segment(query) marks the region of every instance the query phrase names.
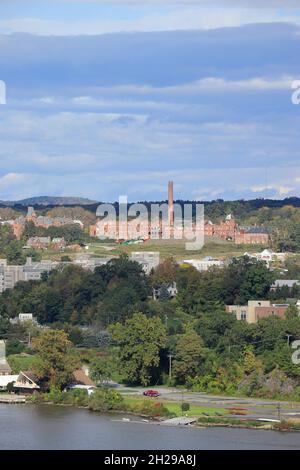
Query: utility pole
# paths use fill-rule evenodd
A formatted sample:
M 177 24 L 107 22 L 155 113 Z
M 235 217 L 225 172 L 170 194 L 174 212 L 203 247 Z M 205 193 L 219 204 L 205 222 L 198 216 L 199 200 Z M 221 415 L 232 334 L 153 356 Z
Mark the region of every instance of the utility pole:
M 32 347 L 31 346 L 31 334 L 29 330 L 28 337 L 28 348 Z
M 168 355 L 169 361 L 169 380 L 171 384 L 172 376 L 172 361 L 173 355 L 171 354 Z
M 289 347 L 290 343 L 290 337 L 294 336 L 290 334 L 286 334 L 285 336 L 287 337 L 287 344 Z
M 278 416 L 279 421 L 281 421 L 281 406 L 280 401 L 277 406 L 277 410 Z

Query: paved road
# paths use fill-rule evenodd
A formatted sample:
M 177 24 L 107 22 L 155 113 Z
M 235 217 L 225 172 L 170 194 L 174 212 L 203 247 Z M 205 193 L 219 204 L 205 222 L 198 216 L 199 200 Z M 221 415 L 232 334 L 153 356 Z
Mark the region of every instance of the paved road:
M 179 402 L 184 401 L 193 404 L 205 407 L 222 408 L 227 408 L 238 407 L 247 410 L 247 418 L 250 419 L 264 418 L 271 419 L 278 419 L 279 412 L 278 408 L 280 404 L 280 413 L 282 417 L 286 416 L 287 417 L 292 415 L 290 414 L 300 415 L 300 404 L 291 402 L 270 400 L 266 400 L 251 398 L 228 397 L 217 395 L 211 395 L 204 393 L 191 392 L 187 390 L 181 390 L 169 387 L 155 387 L 155 389 L 159 391 L 162 399 L 166 400 Z M 128 395 L 141 395 L 148 388 L 138 387 L 120 387 L 119 389 L 121 393 Z

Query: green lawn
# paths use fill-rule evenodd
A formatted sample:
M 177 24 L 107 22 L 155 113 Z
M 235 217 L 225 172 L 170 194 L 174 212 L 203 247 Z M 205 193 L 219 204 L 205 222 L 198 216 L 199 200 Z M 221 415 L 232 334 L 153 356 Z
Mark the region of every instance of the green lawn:
M 181 408 L 181 402 L 169 401 L 158 398 L 137 397 L 139 396 L 129 397 L 125 396 L 124 399 L 125 404 L 129 406 L 137 405 L 137 404 L 146 400 L 161 402 L 167 407 L 169 411 L 173 413 L 177 416 L 181 416 L 182 414 L 185 416 L 191 417 L 204 416 L 203 413 L 207 414 L 211 416 L 217 416 L 216 413 L 219 413 L 226 416 L 229 412 L 225 408 L 215 407 L 210 407 L 198 405 L 190 405 L 190 410 L 186 412 L 182 413 Z
M 243 245 L 244 246 L 236 245 L 232 242 L 216 241 L 212 242 L 208 239 L 201 250 L 186 250 L 185 242 L 181 240 L 150 240 L 141 244 L 123 245 L 97 243 L 92 243 L 89 250 L 86 252 L 99 256 L 117 256 L 123 253 L 129 254 L 134 251 L 159 251 L 160 253 L 161 259 L 172 257 L 178 260 L 193 258 L 196 259 L 200 259 L 206 256 L 218 257 L 227 259 L 232 257 L 241 256 L 247 251 L 250 252 L 260 251 L 263 247 Z
M 40 251 L 41 255 L 43 259 L 50 259 L 60 261 L 62 255 L 67 255 L 73 259 L 80 254 L 88 254 L 95 257 L 116 257 L 123 253 L 129 254 L 134 251 L 159 251 L 162 260 L 172 256 L 177 261 L 190 258 L 199 259 L 208 256 L 227 259 L 233 257 L 241 256 L 246 252 L 260 252 L 264 247 L 249 245 L 236 245 L 232 242 L 228 242 L 220 240 L 212 240 L 207 237 L 204 247 L 200 250 L 186 250 L 185 240 L 149 240 L 140 244 L 125 245 L 102 241 L 96 239 L 90 243 L 88 250 L 83 249 L 80 251 L 71 251 L 67 250 L 64 252 L 56 251 L 49 249 Z
M 18 354 L 14 355 L 7 356 L 7 360 L 9 364 L 12 369 L 12 373 L 16 374 L 20 372 L 21 370 L 26 371 L 30 370 L 36 360 L 36 356 L 25 356 Z

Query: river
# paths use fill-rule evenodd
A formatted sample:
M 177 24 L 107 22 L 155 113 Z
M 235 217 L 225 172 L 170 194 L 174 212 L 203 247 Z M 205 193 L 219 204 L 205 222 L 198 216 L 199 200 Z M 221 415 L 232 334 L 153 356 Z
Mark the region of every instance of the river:
M 224 449 L 300 449 L 300 433 L 283 433 L 272 431 L 225 428 L 208 428 L 204 429 L 160 426 L 156 423 L 134 422 L 137 418 L 131 417 L 132 422 L 122 421 L 121 417 L 110 415 L 102 415 L 82 409 L 50 405 L 10 405 L 0 404 L 0 450 L 15 449 L 57 450 L 68 449 L 140 450 L 179 449 L 185 450 Z

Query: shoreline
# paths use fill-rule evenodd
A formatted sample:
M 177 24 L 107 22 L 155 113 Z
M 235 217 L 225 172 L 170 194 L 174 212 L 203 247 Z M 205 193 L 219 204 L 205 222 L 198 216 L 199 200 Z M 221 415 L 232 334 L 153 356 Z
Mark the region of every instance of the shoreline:
M 254 420 L 240 420 L 237 418 L 235 423 L 235 418 L 227 418 L 225 417 L 215 422 L 210 422 L 208 418 L 197 417 L 195 423 L 189 424 L 168 424 L 168 426 L 173 427 L 202 429 L 217 428 L 228 428 L 237 429 L 258 430 L 285 432 L 291 432 L 295 433 L 300 432 L 300 426 L 296 428 L 293 427 L 293 423 L 282 420 L 281 422 L 275 423 L 262 422 Z M 0 403 L 0 404 L 25 405 L 43 405 L 59 407 L 65 407 L 84 410 L 101 415 L 106 415 L 110 416 L 117 415 L 125 415 L 129 417 L 138 417 L 142 419 L 147 420 L 149 424 L 153 424 L 162 425 L 164 421 L 170 419 L 159 416 L 152 416 L 148 414 L 137 413 L 127 410 L 108 410 L 98 411 L 90 409 L 88 406 L 79 405 L 68 403 L 56 403 L 53 401 L 47 401 L 33 402 L 29 400 L 25 400 L 25 402 L 13 403 Z M 129 419 L 129 422 L 135 423 L 134 422 Z M 123 418 L 119 421 L 123 422 Z M 213 417 L 214 421 L 217 419 Z M 144 423 L 147 421 L 140 421 Z

